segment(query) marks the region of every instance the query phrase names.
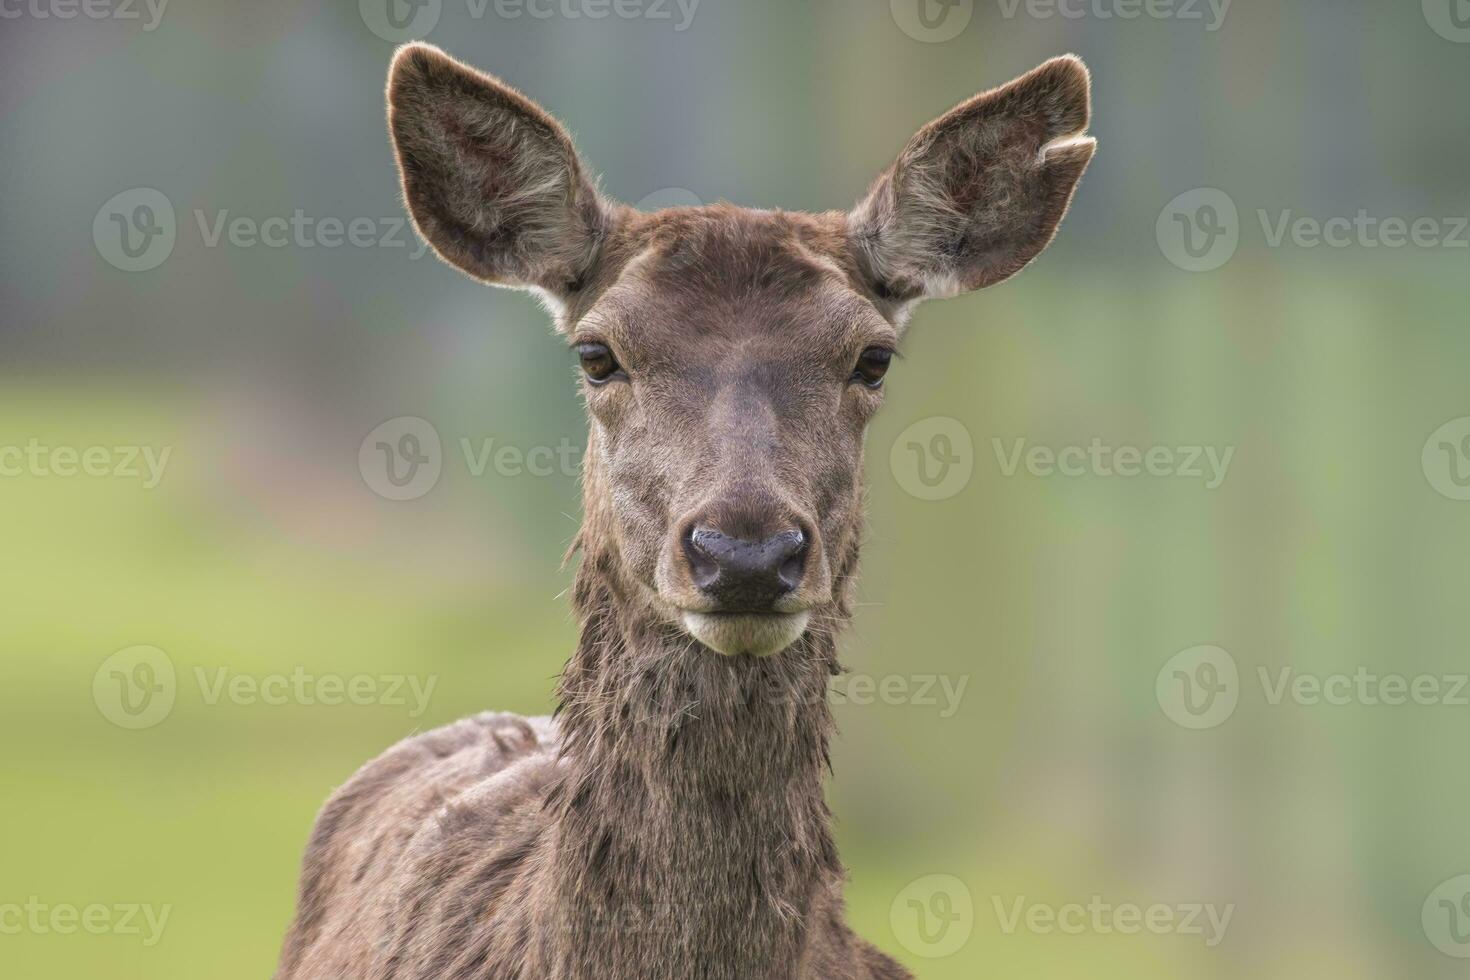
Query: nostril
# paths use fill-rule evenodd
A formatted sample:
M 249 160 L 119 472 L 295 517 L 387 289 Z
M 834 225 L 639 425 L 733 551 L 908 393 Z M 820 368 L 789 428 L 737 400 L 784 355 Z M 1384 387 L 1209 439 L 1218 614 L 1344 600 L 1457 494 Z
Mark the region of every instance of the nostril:
M 786 591 L 793 591 L 800 585 L 804 575 L 804 554 L 787 559 L 782 565 L 777 573 Z
M 696 587 L 702 590 L 707 589 L 715 583 L 720 573 L 720 565 L 711 538 L 719 533 L 704 528 L 694 527 L 686 536 L 684 542 L 684 550 L 690 565 L 691 576 Z
M 793 591 L 800 585 L 804 576 L 806 556 L 808 551 L 805 535 L 798 529 L 777 536 L 779 561 L 777 576 L 786 591 Z

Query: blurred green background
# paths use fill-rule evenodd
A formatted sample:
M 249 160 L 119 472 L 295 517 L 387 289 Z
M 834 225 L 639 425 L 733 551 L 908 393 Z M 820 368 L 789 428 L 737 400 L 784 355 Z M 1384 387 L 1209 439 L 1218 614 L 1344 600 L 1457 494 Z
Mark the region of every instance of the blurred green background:
M 669 3 L 522 5 L 432 0 L 396 35 L 381 3 L 172 3 L 163 10 L 40 0 L 4 7 L 0 52 L 0 505 L 0 974 L 9 977 L 266 977 L 293 907 L 297 863 L 317 807 L 356 767 L 399 738 L 486 708 L 542 713 L 573 638 L 561 557 L 577 525 L 575 470 L 522 472 L 510 456 L 476 475 L 461 451 L 583 444 L 570 357 L 530 298 L 476 286 L 391 230 L 401 213 L 381 97 L 392 41 L 419 35 L 519 86 L 564 119 L 615 198 L 846 209 L 918 126 L 959 100 L 1070 50 L 1093 69 L 1096 159 L 1055 245 L 1014 282 L 919 310 L 868 445 L 872 532 L 846 662 L 859 676 L 965 684 L 954 711 L 920 696 L 841 702 L 833 787 L 854 926 L 923 976 L 1460 978 L 1469 940 L 1469 705 L 1271 698 L 1279 674 L 1454 678 L 1467 670 L 1470 443 L 1465 234 L 1454 219 L 1470 213 L 1470 11 L 1462 0 L 1239 3 L 1221 13 L 1201 2 L 856 0 Z M 1106 446 L 1234 448 L 1224 481 L 1004 467 L 1017 440 L 1054 449 Z M 376 425 L 404 415 L 428 419 L 444 442 L 439 483 L 416 500 L 384 500 L 359 466 L 359 444 Z M 1234 907 L 1223 942 L 1192 933 L 1005 926 L 1013 909 L 1090 904 Z M 213 694 L 215 683 L 297 675 L 435 684 L 419 712 L 407 686 L 360 704 Z M 156 647 L 174 669 L 172 709 L 134 729 L 118 711 L 114 653 Z M 1199 728 L 1174 699 L 1171 657 L 1205 681 L 1190 651 L 1207 643 L 1227 650 L 1239 679 L 1217 690 L 1236 710 Z M 372 243 L 273 247 L 213 229 L 300 213 L 303 221 L 367 219 Z M 25 905 L 169 910 L 161 935 L 63 930 L 25 919 Z M 912 425 L 949 432 L 959 476 L 934 500 L 905 463 Z M 1396 247 L 1359 228 L 1328 246 L 1295 220 L 1353 219 L 1361 212 L 1437 228 Z M 172 250 L 157 236 L 131 272 L 115 220 L 139 234 L 168 216 L 137 213 L 140 187 L 160 192 L 174 211 Z M 170 449 L 156 487 L 112 447 Z M 104 476 L 53 472 L 94 445 L 109 449 Z M 940 927 L 916 930 L 914 894 Z

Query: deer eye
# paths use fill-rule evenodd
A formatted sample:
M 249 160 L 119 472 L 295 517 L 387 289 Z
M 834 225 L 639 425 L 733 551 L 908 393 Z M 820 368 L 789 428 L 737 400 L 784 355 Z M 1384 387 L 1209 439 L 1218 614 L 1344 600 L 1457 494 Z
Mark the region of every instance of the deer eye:
M 851 381 L 863 384 L 870 388 L 875 389 L 881 386 L 893 356 L 893 350 L 881 347 L 868 347 L 861 355 L 851 377 Z
M 583 343 L 576 346 L 581 366 L 589 382 L 595 385 L 604 384 L 618 376 L 627 377 L 607 346 L 599 343 Z

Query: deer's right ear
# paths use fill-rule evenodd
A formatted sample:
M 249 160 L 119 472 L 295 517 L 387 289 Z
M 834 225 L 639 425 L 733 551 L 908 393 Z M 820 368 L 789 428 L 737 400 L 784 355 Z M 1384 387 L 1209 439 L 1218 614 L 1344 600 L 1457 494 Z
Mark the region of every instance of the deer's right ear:
M 574 292 L 592 267 L 607 225 L 608 212 L 585 171 L 566 130 L 551 116 L 505 83 L 460 63 L 429 44 L 409 44 L 398 51 L 392 63 L 387 90 L 389 126 L 396 151 L 406 203 L 420 233 L 443 259 L 474 277 L 495 284 L 539 288 L 561 299 Z
M 1000 282 L 1021 269 L 1048 245 L 1094 152 L 1095 141 L 1082 135 L 1089 121 L 1089 74 L 1079 58 L 1057 57 L 1000 88 L 973 97 L 921 129 L 846 220 L 850 245 L 874 293 L 901 301 L 945 297 Z

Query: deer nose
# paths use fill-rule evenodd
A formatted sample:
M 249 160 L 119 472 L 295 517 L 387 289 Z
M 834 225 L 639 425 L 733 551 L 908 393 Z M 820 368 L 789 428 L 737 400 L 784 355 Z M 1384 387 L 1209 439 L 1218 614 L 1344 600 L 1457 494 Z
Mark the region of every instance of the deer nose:
M 734 538 L 711 528 L 695 526 L 689 533 L 684 544 L 694 583 L 704 594 L 716 602 L 720 612 L 769 612 L 778 599 L 800 586 L 803 577 L 808 546 L 805 534 L 798 528 L 784 531 L 759 542 Z

